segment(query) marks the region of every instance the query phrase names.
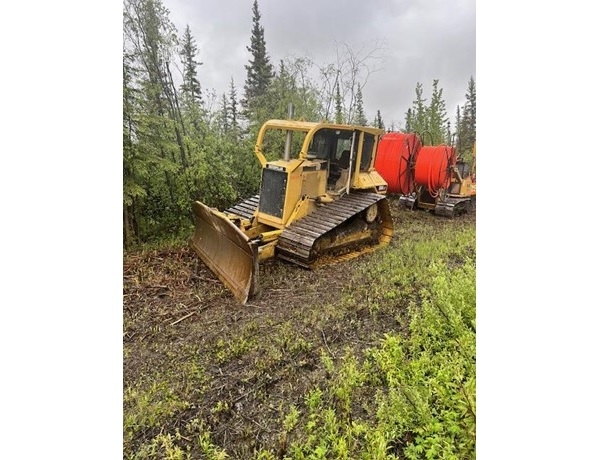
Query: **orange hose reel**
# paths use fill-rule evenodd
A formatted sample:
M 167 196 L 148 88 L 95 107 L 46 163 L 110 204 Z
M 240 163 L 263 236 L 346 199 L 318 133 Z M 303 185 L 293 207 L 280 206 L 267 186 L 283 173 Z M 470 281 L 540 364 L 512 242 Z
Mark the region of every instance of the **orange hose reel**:
M 456 152 L 454 148 L 444 145 L 426 146 L 422 147 L 417 158 L 415 168 L 415 182 L 416 186 L 425 186 L 429 192 L 431 196 L 436 197 L 440 189 L 445 189 L 449 187 L 451 179 L 451 169 L 457 162 Z
M 376 158 L 374 166 L 378 172 L 388 184 L 388 192 L 395 194 L 402 194 L 406 195 L 413 192 L 415 187 L 413 169 L 416 159 L 421 148 L 421 142 L 416 133 L 410 133 L 390 132 L 383 135 L 379 141 Z

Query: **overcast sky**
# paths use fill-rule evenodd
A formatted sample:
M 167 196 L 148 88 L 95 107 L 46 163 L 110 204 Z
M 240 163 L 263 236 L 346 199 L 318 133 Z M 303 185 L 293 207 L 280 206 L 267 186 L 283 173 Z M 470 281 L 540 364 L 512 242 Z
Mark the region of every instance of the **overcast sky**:
M 276 69 L 280 60 L 289 57 L 308 57 L 318 64 L 336 63 L 336 48 L 342 49 L 346 44 L 359 56 L 377 48 L 380 58 L 371 60 L 372 66 L 376 71 L 370 74 L 363 92 L 364 106 L 368 120 L 372 120 L 379 108 L 387 126 L 393 121 L 404 126 L 404 113 L 412 105 L 417 82 L 423 83 L 425 97 L 430 100 L 432 80 L 438 79 L 449 117 L 454 126 L 456 105 L 463 105 L 470 75 L 476 79 L 476 0 L 307 0 L 301 1 L 259 0 L 258 4 L 269 58 Z M 250 55 L 246 48 L 250 44 L 253 0 L 162 0 L 181 36 L 188 23 L 199 47 L 199 57 L 203 64 L 198 70 L 203 89 L 214 89 L 218 96 L 227 91 L 232 76 L 240 97 L 247 73 L 243 66 L 249 62 Z

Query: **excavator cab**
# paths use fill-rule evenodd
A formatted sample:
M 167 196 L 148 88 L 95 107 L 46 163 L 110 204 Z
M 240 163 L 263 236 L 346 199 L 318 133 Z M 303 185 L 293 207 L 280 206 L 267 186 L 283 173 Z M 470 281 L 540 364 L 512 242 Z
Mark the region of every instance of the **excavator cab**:
M 196 228 L 189 244 L 210 269 L 215 272 L 241 302 L 245 303 L 257 290 L 259 263 L 276 256 L 310 269 L 327 256 L 328 261 L 335 262 L 337 254 L 360 254 L 389 241 L 392 234 L 392 223 L 386 198 L 387 184 L 374 168 L 375 150 L 382 130 L 361 126 L 285 120 L 269 120 L 259 130 L 254 153 L 263 167 L 259 194 L 221 212 L 198 202 L 192 203 L 196 218 Z M 283 157 L 269 162 L 266 158 L 272 154 L 267 150 L 283 146 Z M 292 155 L 293 145 L 300 150 Z M 279 142 L 274 134 L 280 134 Z

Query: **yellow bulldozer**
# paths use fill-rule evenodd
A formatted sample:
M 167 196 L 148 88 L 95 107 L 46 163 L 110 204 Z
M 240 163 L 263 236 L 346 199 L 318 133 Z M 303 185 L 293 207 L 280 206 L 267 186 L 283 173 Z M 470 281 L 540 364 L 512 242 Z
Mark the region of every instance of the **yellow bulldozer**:
M 267 121 L 259 130 L 254 151 L 263 169 L 259 193 L 221 212 L 196 200 L 192 206 L 196 221 L 194 234 L 190 239 L 190 245 L 200 258 L 231 291 L 240 302 L 245 303 L 258 291 L 259 263 L 268 259 L 277 257 L 309 269 L 357 256 L 389 243 L 393 233 L 393 225 L 386 196 L 388 185 L 374 168 L 377 144 L 383 130 L 362 126 L 274 119 Z M 281 157 L 269 162 L 267 157 Z M 293 148 L 299 152 L 292 157 Z

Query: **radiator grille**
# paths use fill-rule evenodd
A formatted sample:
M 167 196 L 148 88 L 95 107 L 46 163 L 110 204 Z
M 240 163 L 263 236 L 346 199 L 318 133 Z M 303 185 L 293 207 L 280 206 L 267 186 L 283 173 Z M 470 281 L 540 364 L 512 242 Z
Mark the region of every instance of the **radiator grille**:
M 261 191 L 259 203 L 259 211 L 275 217 L 282 218 L 283 214 L 287 181 L 287 173 L 284 171 L 280 171 L 267 168 L 263 169 Z

